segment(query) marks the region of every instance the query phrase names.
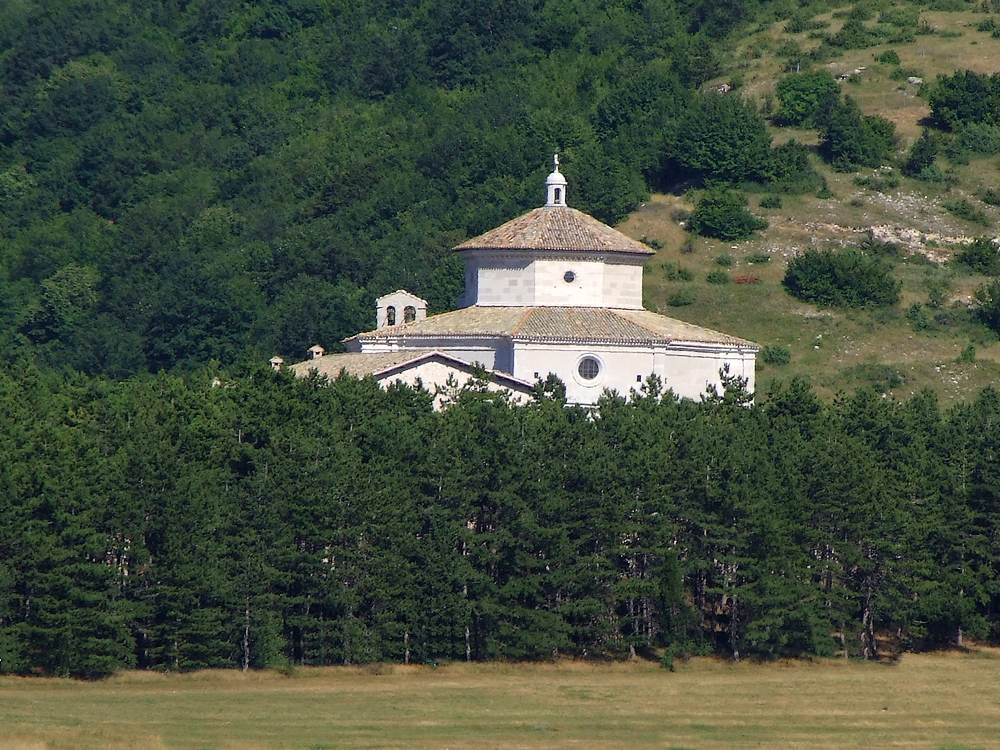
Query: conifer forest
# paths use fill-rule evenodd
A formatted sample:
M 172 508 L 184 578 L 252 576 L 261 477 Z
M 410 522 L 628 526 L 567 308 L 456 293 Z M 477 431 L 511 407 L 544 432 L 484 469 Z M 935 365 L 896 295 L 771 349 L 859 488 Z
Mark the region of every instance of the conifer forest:
M 372 327 L 375 297 L 400 287 L 419 293 L 436 313 L 456 305 L 463 271 L 449 248 L 534 206 L 556 150 L 572 176 L 574 206 L 608 223 L 619 222 L 650 195 L 682 184 L 708 188 L 698 220 L 706 235 L 731 239 L 762 228 L 732 190 L 751 184 L 774 194 L 826 191 L 813 163 L 847 170 L 895 158 L 892 122 L 860 111 L 829 76 L 808 74 L 785 85 L 776 121 L 824 128 L 816 153 L 793 139 L 774 144 L 764 113 L 736 92 L 722 97 L 709 87 L 733 33 L 831 3 L 798 0 L 263 0 L 4 0 L 0 19 L 0 672 L 99 677 L 124 668 L 178 670 L 401 662 L 656 658 L 711 654 L 738 660 L 841 655 L 865 660 L 1000 638 L 1000 388 L 988 387 L 944 406 L 931 391 L 896 399 L 868 387 L 829 399 L 794 377 L 751 395 L 735 377 L 700 401 L 681 400 L 654 377 L 631 402 L 609 394 L 593 411 L 568 405 L 559 381 L 538 382 L 536 401 L 519 406 L 475 383 L 438 412 L 427 392 L 351 378 L 297 378 L 264 365 L 275 352 L 297 359 L 317 341 L 333 351 L 344 337 Z M 954 73 L 932 95 L 934 138 L 1000 137 L 1000 78 Z M 848 263 L 854 276 L 832 292 L 826 278 L 846 275 L 826 256 L 808 255 L 789 276 L 789 292 L 816 304 L 895 305 L 900 291 L 881 264 Z M 1000 281 L 981 288 L 977 336 L 1000 330 Z M 906 168 L 923 175 L 936 159 L 929 134 Z M 976 262 L 995 270 L 995 246 L 983 252 Z

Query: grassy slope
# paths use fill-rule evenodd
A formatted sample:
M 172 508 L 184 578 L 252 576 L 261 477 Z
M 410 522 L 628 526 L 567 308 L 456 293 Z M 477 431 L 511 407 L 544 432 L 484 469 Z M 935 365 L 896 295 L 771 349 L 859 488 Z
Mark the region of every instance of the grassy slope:
M 698 658 L 672 674 L 650 664 L 450 665 L 437 669 L 405 667 L 306 669 L 289 678 L 276 673 L 203 672 L 186 675 L 127 673 L 98 684 L 35 678 L 0 678 L 0 746 L 8 750 L 225 749 L 489 748 L 789 748 L 907 747 L 951 750 L 1000 747 L 1000 709 L 995 688 L 1000 680 L 1000 649 L 983 649 L 970 652 L 906 655 L 897 666 L 837 661 L 734 665 Z
M 772 378 L 806 374 L 827 395 L 873 381 L 871 365 L 887 365 L 905 378 L 893 392 L 902 397 L 922 387 L 934 388 L 946 403 L 966 396 L 984 385 L 1000 381 L 1000 343 L 978 325 L 961 325 L 931 332 L 915 332 L 903 314 L 911 303 L 927 301 L 926 278 L 943 274 L 952 278 L 951 303 L 966 304 L 983 277 L 927 262 L 921 255 L 898 264 L 896 272 L 904 283 L 903 300 L 894 310 L 877 312 L 822 310 L 794 301 L 780 286 L 787 258 L 808 246 L 842 246 L 860 241 L 868 227 L 911 228 L 945 238 L 997 233 L 1000 212 L 974 198 L 982 187 L 1000 185 L 1000 159 L 991 156 L 956 166 L 959 184 L 951 190 L 904 178 L 899 188 L 884 194 L 855 186 L 855 174 L 836 173 L 816 161 L 835 197 L 823 200 L 812 195 L 784 197 L 781 209 L 757 209 L 760 196 L 753 196 L 750 203 L 771 222 L 769 229 L 750 241 L 734 243 L 697 239 L 695 254 L 680 254 L 685 235 L 674 219 L 675 210 L 691 208 L 682 197 L 655 195 L 621 226 L 631 236 L 660 240 L 664 248 L 647 270 L 646 303 L 658 311 L 769 344 L 786 344 L 792 349 L 792 363 L 788 367 L 759 369 L 761 391 Z M 955 33 L 918 36 L 914 43 L 890 45 L 899 52 L 904 67 L 917 69 L 925 80 L 966 67 L 983 72 L 1000 71 L 1000 40 L 973 28 L 985 15 L 974 13 L 924 12 L 920 17 L 938 30 Z M 930 111 L 913 86 L 889 78 L 893 66 L 876 64 L 873 57 L 888 46 L 849 51 L 826 64 L 834 74 L 867 66 L 859 81 L 842 84 L 867 112 L 884 115 L 895 122 L 904 148 L 920 135 L 920 121 Z M 734 50 L 730 68 L 744 76 L 744 94 L 763 102 L 781 75 L 781 60 L 762 48 L 778 46 L 785 38 L 781 23 L 749 36 Z M 713 259 L 722 252 L 735 258 L 731 275 L 758 275 L 760 284 L 716 286 L 705 283 L 705 273 L 718 267 Z M 941 207 L 942 198 L 966 197 L 994 220 L 989 229 L 955 218 Z M 660 267 L 664 262 L 679 262 L 697 274 L 694 282 L 668 282 Z M 667 306 L 669 295 L 685 283 L 695 286 L 696 302 L 688 307 Z M 802 142 L 816 143 L 816 132 L 774 128 L 776 143 L 795 137 Z M 917 249 L 944 259 L 954 252 L 949 242 L 930 240 Z M 970 365 L 954 362 L 968 343 L 975 343 L 978 360 Z M 769 252 L 774 260 L 766 266 L 747 264 L 747 255 Z M 800 34 L 791 36 L 806 48 L 819 43 Z M 832 31 L 842 22 L 825 14 Z

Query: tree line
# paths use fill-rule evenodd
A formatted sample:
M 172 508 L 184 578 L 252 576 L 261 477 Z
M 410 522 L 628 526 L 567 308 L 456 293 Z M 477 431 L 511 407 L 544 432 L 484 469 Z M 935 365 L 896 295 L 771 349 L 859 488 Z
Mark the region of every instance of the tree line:
M 115 382 L 24 367 L 0 377 L 0 671 L 97 676 L 125 667 L 181 671 L 196 668 L 572 657 L 606 659 L 712 653 L 735 659 L 840 654 L 864 659 L 1000 636 L 1000 392 L 989 388 L 968 402 L 943 410 L 929 392 L 898 402 L 865 390 L 824 403 L 801 381 L 779 384 L 753 402 L 735 378 L 700 402 L 677 399 L 654 378 L 632 402 L 607 396 L 593 412 L 566 406 L 559 382 L 539 384 L 537 402 L 517 407 L 477 386 L 455 394 L 452 407 L 436 413 L 426 392 L 344 377 L 332 382 L 253 370 L 213 378 L 208 370 Z

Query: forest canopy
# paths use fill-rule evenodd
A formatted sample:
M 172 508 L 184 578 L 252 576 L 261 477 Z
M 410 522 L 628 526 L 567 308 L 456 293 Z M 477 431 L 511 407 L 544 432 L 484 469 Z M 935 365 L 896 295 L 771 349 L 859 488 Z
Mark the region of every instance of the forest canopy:
M 0 344 L 9 362 L 23 356 L 47 366 L 116 376 L 301 352 L 317 340 L 334 349 L 342 338 L 370 326 L 371 299 L 402 286 L 428 299 L 433 311 L 449 309 L 461 293 L 461 272 L 447 250 L 459 241 L 536 205 L 552 152 L 560 151 L 573 182 L 573 204 L 608 222 L 618 220 L 637 204 L 688 147 L 676 139 L 677 127 L 693 127 L 688 111 L 717 105 L 694 97 L 696 88 L 718 69 L 714 50 L 725 33 L 760 10 L 753 0 L 620 3 L 427 0 L 415 3 L 197 0 L 152 4 L 126 0 L 19 0 L 0 7 Z M 758 155 L 768 147 L 760 115 L 736 112 Z M 708 174 L 741 155 L 700 151 Z

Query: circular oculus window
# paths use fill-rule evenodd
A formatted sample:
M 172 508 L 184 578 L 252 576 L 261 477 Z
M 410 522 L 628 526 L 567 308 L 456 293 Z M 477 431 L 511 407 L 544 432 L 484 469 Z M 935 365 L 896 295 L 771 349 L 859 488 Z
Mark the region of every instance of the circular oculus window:
M 563 276 L 565 283 L 571 283 L 575 280 L 576 276 L 575 272 L 571 271 L 566 271 Z
M 585 357 L 578 363 L 578 372 L 581 378 L 588 381 L 596 378 L 600 372 L 601 367 L 599 361 L 593 357 Z

